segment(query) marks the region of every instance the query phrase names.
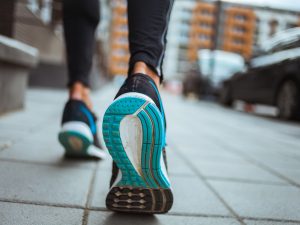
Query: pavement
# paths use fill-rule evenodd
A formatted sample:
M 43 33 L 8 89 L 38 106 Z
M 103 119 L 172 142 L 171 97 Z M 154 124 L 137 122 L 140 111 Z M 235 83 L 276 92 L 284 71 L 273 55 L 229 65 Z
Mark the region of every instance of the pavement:
M 135 224 L 152 225 L 192 225 L 196 224 L 211 225 L 279 225 L 300 224 L 300 128 L 299 123 L 285 122 L 266 117 L 260 117 L 239 112 L 206 102 L 190 101 L 168 94 L 163 94 L 168 118 L 169 170 L 175 196 L 174 206 L 168 214 L 151 216 L 114 213 L 105 209 L 105 198 L 108 190 L 111 170 L 111 159 L 99 161 L 64 160 L 63 151 L 57 140 L 62 106 L 67 98 L 66 93 L 61 91 L 32 89 L 27 92 L 26 110 L 12 113 L 0 117 L 0 225 L 67 225 L 71 224 L 98 225 L 130 225 Z M 96 110 L 99 115 L 100 121 L 106 107 L 112 99 L 117 87 L 109 86 L 93 94 Z

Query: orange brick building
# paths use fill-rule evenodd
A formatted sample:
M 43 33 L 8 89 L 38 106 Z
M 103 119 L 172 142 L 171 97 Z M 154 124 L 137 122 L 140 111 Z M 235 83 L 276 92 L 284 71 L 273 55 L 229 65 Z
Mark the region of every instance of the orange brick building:
M 219 26 L 222 26 L 223 31 L 218 38 L 223 43 L 216 48 L 221 49 L 226 51 L 238 53 L 242 55 L 246 59 L 250 58 L 252 54 L 253 42 L 255 31 L 256 19 L 254 10 L 246 8 L 236 7 L 229 7 L 222 12 L 223 18 L 221 18 Z M 197 60 L 197 53 L 199 49 L 209 49 L 213 48 L 215 39 L 215 33 L 217 17 L 216 12 L 217 9 L 215 4 L 209 3 L 198 2 L 193 11 L 191 22 L 190 37 L 188 55 L 188 59 L 193 62 Z
M 226 9 L 225 28 L 224 33 L 223 50 L 237 53 L 241 54 L 245 59 L 249 59 L 251 57 L 254 37 L 256 24 L 256 17 L 254 11 L 251 9 L 233 7 Z
M 214 32 L 214 28 L 216 20 L 215 17 L 215 5 L 207 3 L 199 3 L 201 2 L 197 3 L 193 11 L 192 20 L 191 18 L 190 38 L 188 55 L 188 59 L 191 61 L 196 61 L 197 59 L 197 53 L 199 49 L 208 49 L 212 48 L 213 44 Z
M 126 1 L 122 0 L 116 0 L 113 2 L 112 11 L 111 34 L 110 44 L 109 65 L 109 73 L 111 76 L 122 75 L 127 75 L 129 56 L 128 37 L 127 14 L 127 8 Z

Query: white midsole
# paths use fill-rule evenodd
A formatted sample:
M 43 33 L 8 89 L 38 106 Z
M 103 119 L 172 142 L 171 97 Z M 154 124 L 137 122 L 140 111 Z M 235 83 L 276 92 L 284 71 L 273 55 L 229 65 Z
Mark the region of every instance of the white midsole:
M 163 155 L 163 152 L 161 155 L 160 166 L 161 164 L 161 170 L 165 178 L 167 179 L 168 183 L 170 183 L 170 180 L 169 179 L 167 170 L 165 162 Z M 165 149 L 166 152 L 169 152 L 167 151 L 169 150 Z M 167 148 L 166 146 L 165 148 Z
M 91 142 L 93 142 L 93 135 L 91 131 L 89 126 L 86 123 L 78 121 L 70 121 L 72 122 L 67 122 L 63 124 L 60 132 L 74 132 L 79 133 L 84 136 Z
M 120 136 L 122 143 L 124 149 L 128 158 L 139 175 L 142 176 L 142 167 L 141 162 L 142 152 L 143 136 L 142 125 L 140 120 L 137 116 L 133 115 L 128 115 L 124 117 L 120 123 L 120 129 L 119 127 Z

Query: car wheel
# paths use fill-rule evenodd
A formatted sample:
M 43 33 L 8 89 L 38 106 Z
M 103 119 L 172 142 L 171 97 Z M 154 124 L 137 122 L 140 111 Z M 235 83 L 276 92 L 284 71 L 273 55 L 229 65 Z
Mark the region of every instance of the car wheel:
M 285 119 L 288 120 L 295 119 L 299 119 L 300 117 L 300 110 L 299 93 L 300 95 L 299 89 L 297 85 L 294 81 L 286 81 L 281 87 L 279 90 L 277 97 L 277 106 L 279 111 L 278 114 L 279 118 Z
M 222 105 L 230 107 L 231 106 L 233 101 L 232 99 L 230 86 L 229 85 L 225 85 L 221 90 L 219 100 Z

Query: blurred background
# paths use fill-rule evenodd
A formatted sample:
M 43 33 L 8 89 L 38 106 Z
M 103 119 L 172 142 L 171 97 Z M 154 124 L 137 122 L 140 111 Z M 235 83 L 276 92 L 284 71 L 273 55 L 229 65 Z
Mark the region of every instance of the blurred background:
M 249 0 L 206 1 L 192 0 L 175 0 L 168 33 L 168 43 L 164 62 L 165 88 L 174 94 L 181 94 L 186 97 L 219 102 L 225 106 L 231 106 L 241 110 L 256 111 L 285 119 L 298 119 L 300 114 L 299 92 L 300 28 L 300 6 L 293 0 L 284 1 L 274 0 L 255 1 Z M 66 83 L 67 75 L 61 16 L 61 0 L 2 0 L 0 12 L 0 35 L 19 41 L 37 49 L 39 53 L 35 65 L 30 67 L 29 74 L 29 87 L 64 88 Z M 91 87 L 96 90 L 110 80 L 123 81 L 127 72 L 127 64 L 129 57 L 126 6 L 126 0 L 101 0 L 101 22 L 97 31 L 97 43 L 95 51 L 94 64 L 91 74 Z
M 167 216 L 144 217 L 128 216 L 108 212 L 105 207 L 105 197 L 108 190 L 111 173 L 111 159 L 95 161 L 64 160 L 64 151 L 57 140 L 63 106 L 68 98 L 66 86 L 67 73 L 61 14 L 62 9 L 61 0 L 0 0 L 0 224 L 103 224 L 107 225 L 116 224 L 198 224 L 285 225 L 300 224 L 300 125 L 300 0 L 227 0 L 221 1 L 175 0 L 168 31 L 168 42 L 164 62 L 164 80 L 162 94 L 168 121 L 168 167 L 175 195 L 174 207 Z M 126 77 L 129 56 L 126 8 L 126 0 L 101 0 L 101 18 L 96 34 L 96 44 L 90 84 L 93 90 L 92 98 L 100 129 L 102 115 Z

